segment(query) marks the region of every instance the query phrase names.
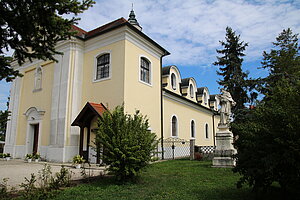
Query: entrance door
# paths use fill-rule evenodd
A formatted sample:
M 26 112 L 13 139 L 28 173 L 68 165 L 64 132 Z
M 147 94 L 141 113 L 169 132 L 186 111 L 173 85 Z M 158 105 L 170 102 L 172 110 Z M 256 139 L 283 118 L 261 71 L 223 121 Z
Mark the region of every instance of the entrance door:
M 38 151 L 38 143 L 39 129 L 39 124 L 34 124 L 36 125 L 33 125 L 34 130 L 33 133 L 34 131 L 33 144 L 33 151 L 32 149 L 33 154 L 36 154 Z

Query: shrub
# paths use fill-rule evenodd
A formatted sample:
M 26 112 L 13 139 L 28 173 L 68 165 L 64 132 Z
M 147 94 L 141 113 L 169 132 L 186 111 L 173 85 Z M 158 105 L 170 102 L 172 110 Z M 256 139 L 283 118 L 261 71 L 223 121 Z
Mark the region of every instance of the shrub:
M 42 169 L 38 171 L 38 175 L 39 183 L 41 188 L 45 188 L 49 187 L 49 183 L 50 185 L 52 175 L 51 166 L 47 164 L 46 163 Z
M 36 153 L 32 155 L 32 158 L 35 159 L 39 159 L 40 158 L 40 154 L 38 153 Z
M 78 155 L 77 155 L 73 157 L 73 163 L 76 164 L 80 164 L 85 162 L 85 161 L 82 156 Z
M 156 135 L 148 130 L 149 128 L 148 120 L 144 117 L 138 111 L 132 116 L 124 113 L 124 106 L 118 106 L 112 113 L 108 111 L 104 112 L 98 123 L 99 129 L 96 135 L 96 145 L 98 149 L 102 149 L 102 155 L 103 162 L 109 166 L 108 171 L 114 174 L 118 180 L 124 181 L 135 177 L 142 168 L 146 167 L 151 160 L 151 156 L 153 154 L 157 144 L 156 139 Z
M 61 166 L 60 172 L 57 172 L 54 177 L 51 177 L 51 181 L 49 185 L 50 189 L 59 189 L 61 187 L 65 187 L 70 186 L 71 178 L 72 175 L 69 169 L 67 169 L 63 166 Z
M 31 154 L 26 154 L 25 159 L 32 159 L 33 157 L 33 155 Z
M 0 181 L 0 197 L 1 199 L 5 199 L 8 198 L 8 186 L 7 181 L 8 183 L 8 178 L 4 178 L 3 178 L 1 183 Z
M 21 193 L 22 197 L 24 197 L 24 199 L 33 199 L 38 189 L 36 188 L 35 184 L 36 180 L 36 176 L 32 173 L 30 179 L 29 179 L 25 177 L 25 182 L 20 184 L 20 187 L 24 189 L 23 190 Z

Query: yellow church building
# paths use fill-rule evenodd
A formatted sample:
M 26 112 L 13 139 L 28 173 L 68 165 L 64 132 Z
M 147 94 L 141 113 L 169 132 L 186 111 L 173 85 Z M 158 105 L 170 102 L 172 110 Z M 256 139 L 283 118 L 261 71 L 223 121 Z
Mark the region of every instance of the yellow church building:
M 113 110 L 116 106 L 124 104 L 124 108 L 127 113 L 132 114 L 138 110 L 149 119 L 151 131 L 156 133 L 158 138 L 164 139 L 171 138 L 177 138 L 185 140 L 194 140 L 196 145 L 212 150 L 215 145 L 215 134 L 218 121 L 218 102 L 214 95 L 210 95 L 208 88 L 198 86 L 194 78 L 182 78 L 179 70 L 175 65 L 163 67 L 162 63 L 163 57 L 169 55 L 169 52 L 142 32 L 142 28 L 138 23 L 132 9 L 128 20 L 121 18 L 88 32 L 73 25 L 73 29 L 77 31 L 77 35 L 69 40 L 58 43 L 56 49 L 64 54 L 55 56 L 58 62 L 37 60 L 27 62 L 20 66 L 16 61 L 12 63 L 13 67 L 21 72 L 25 76 L 16 78 L 13 82 L 11 88 L 9 110 L 11 114 L 7 127 L 4 152 L 10 153 L 15 158 L 23 158 L 27 154 L 39 152 L 42 158 L 50 161 L 69 162 L 75 154 L 83 155 L 92 162 L 96 162 L 95 152 L 92 147 L 97 127 L 97 120 L 105 110 Z

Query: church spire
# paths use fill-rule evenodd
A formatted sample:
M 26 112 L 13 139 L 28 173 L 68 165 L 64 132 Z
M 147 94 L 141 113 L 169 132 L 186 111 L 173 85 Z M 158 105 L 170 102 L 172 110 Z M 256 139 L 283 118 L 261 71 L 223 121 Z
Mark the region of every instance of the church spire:
M 131 24 L 139 30 L 142 31 L 142 28 L 139 24 L 135 16 L 135 14 L 133 8 L 133 3 L 132 5 L 132 9 L 129 15 L 129 16 L 128 20 L 130 24 Z

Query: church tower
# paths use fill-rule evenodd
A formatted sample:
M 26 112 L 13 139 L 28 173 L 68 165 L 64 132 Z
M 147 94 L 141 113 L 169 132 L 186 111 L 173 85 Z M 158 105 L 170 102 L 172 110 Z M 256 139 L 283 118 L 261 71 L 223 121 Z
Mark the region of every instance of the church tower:
M 128 20 L 130 24 L 131 24 L 135 27 L 140 31 L 142 31 L 142 28 L 139 24 L 135 16 L 134 9 L 133 11 L 133 6 L 132 4 L 132 9 L 129 15 L 129 16 Z

